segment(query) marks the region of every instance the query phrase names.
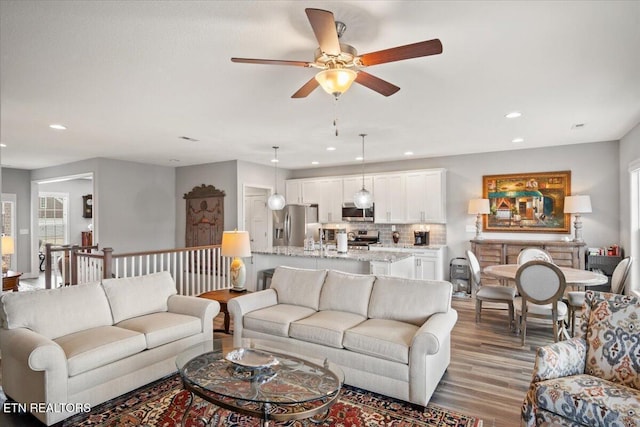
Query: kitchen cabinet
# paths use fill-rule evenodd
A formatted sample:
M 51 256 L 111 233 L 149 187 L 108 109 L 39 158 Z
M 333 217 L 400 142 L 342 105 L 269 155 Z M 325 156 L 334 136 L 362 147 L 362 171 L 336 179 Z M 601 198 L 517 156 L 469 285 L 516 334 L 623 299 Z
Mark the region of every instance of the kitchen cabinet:
M 428 280 L 445 280 L 444 275 L 446 268 L 445 264 L 446 252 L 446 247 L 442 246 L 433 246 L 420 248 L 412 247 L 398 247 L 370 246 L 370 250 L 375 251 L 385 251 L 409 253 L 413 255 L 413 277 L 417 279 Z
M 303 203 L 302 194 L 302 180 L 286 180 L 285 185 L 285 199 L 287 204 L 299 204 Z
M 386 223 L 396 224 L 405 222 L 405 174 L 385 174 L 383 175 L 377 175 L 373 177 L 374 197 L 374 222 L 383 224 Z
M 301 197 L 301 203 L 310 204 L 321 204 L 324 192 L 320 181 L 316 180 L 306 180 L 302 182 Z
M 323 180 L 317 182 L 320 198 L 318 202 L 319 222 L 323 223 L 342 222 L 342 203 L 343 197 L 342 193 L 343 189 L 343 180 L 339 178 Z
M 345 203 L 354 203 L 354 194 L 362 189 L 362 176 L 355 176 L 351 177 L 343 177 L 342 202 Z M 373 182 L 373 178 L 370 176 L 365 176 L 364 183 L 367 190 L 373 194 L 375 204 L 375 198 Z
M 411 256 L 391 262 L 387 261 L 370 261 L 370 273 L 377 276 L 389 276 L 413 279 L 414 275 L 414 257 Z
M 445 175 L 443 170 L 434 170 L 409 172 L 405 175 L 406 213 L 405 223 L 446 223 L 445 204 Z

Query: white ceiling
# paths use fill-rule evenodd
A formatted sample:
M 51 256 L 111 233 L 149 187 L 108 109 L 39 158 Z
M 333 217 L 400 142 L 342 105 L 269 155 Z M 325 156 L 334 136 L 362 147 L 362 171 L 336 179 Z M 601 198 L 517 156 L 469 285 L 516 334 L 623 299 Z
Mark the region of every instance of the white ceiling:
M 468 1 L 338 1 L 1 1 L 0 94 L 2 165 L 30 170 L 95 157 L 105 157 L 163 165 L 182 166 L 237 159 L 269 165 L 274 145 L 279 145 L 280 167 L 295 169 L 357 163 L 361 140 L 358 133 L 366 133 L 366 162 L 403 159 L 405 150 L 415 152 L 413 158 L 592 142 L 621 139 L 640 119 L 640 1 Z M 364 53 L 435 38 L 442 40 L 444 54 L 369 67 L 366 71 L 401 87 L 399 93 L 387 98 L 356 84 L 335 104 L 331 96 L 318 89 L 304 100 L 289 97 L 313 75 L 313 69 L 231 63 L 231 56 L 312 61 L 317 44 L 303 9 L 307 6 L 329 10 L 349 27 L 341 40 Z M 520 119 L 508 120 L 503 116 L 514 109 L 524 113 Z M 48 129 L 51 122 L 67 125 L 66 132 Z M 332 122 L 337 116 L 340 135 L 335 137 Z M 511 143 L 514 137 L 525 137 L 525 143 Z M 194 137 L 198 142 L 183 141 L 180 136 Z M 578 122 L 586 125 L 580 129 L 571 129 Z

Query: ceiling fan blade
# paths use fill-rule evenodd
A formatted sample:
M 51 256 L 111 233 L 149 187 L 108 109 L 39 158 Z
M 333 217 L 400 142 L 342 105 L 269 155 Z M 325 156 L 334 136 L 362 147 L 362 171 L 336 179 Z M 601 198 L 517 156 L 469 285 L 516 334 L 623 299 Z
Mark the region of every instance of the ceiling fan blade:
M 311 63 L 303 61 L 281 60 L 256 59 L 249 58 L 231 58 L 231 62 L 242 63 L 256 64 L 273 65 L 298 66 L 303 67 L 310 67 Z
M 403 60 L 413 58 L 439 54 L 443 51 L 441 43 L 439 39 L 432 39 L 434 40 L 425 41 L 369 53 L 360 56 L 360 61 L 362 65 L 367 66 Z
M 329 11 L 319 9 L 307 8 L 305 11 L 319 44 L 320 50 L 329 55 L 339 55 L 341 51 L 333 13 Z
M 386 81 L 360 70 L 355 80 L 358 83 L 383 95 L 387 97 L 396 93 L 400 88 Z
M 302 98 L 306 97 L 314 90 L 319 86 L 319 84 L 315 78 L 316 77 L 312 77 L 309 81 L 302 86 L 299 90 L 292 95 L 292 98 Z

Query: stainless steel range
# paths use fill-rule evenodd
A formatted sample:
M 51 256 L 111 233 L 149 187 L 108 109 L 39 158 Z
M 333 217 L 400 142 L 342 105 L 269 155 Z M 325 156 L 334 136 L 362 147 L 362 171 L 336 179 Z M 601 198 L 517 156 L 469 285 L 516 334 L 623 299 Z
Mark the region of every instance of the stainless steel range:
M 356 250 L 368 250 L 370 244 L 375 244 L 379 242 L 379 230 L 353 230 L 348 233 L 348 248 Z

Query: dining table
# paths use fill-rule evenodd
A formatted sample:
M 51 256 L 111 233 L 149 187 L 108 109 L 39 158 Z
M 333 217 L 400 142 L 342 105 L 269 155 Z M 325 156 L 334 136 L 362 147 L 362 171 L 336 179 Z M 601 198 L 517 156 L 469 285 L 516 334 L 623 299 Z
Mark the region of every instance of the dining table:
M 570 286 L 574 289 L 584 289 L 585 287 L 602 285 L 608 283 L 608 277 L 603 274 L 588 270 L 575 269 L 570 267 L 558 266 L 564 275 L 566 281 L 566 285 Z M 521 264 L 502 264 L 498 265 L 491 265 L 484 268 L 483 272 L 488 275 L 501 279 L 505 279 L 515 281 L 516 274 Z

